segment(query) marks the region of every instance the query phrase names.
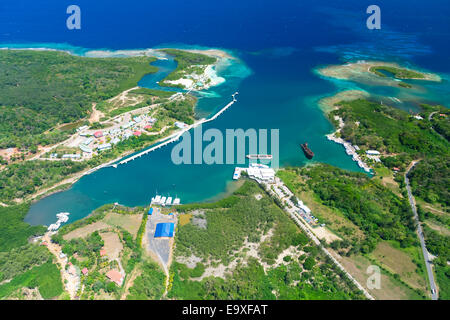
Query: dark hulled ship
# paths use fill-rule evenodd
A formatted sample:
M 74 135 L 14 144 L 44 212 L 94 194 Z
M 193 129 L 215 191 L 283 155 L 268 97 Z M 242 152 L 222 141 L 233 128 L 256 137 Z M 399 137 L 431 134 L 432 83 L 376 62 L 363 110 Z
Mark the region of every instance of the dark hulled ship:
M 308 159 L 312 159 L 314 155 L 314 151 L 313 153 L 312 150 L 308 147 L 308 143 L 303 143 L 305 144 L 301 144 L 301 147 L 305 155 Z

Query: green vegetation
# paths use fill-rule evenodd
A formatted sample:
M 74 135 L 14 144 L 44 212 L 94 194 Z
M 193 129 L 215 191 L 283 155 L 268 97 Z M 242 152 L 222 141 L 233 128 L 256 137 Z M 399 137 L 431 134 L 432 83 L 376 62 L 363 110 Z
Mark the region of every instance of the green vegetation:
M 0 252 L 0 282 L 13 278 L 17 275 L 23 273 L 31 268 L 42 264 L 46 262 L 51 258 L 51 254 L 46 247 L 32 244 L 28 244 L 19 248 L 15 248 L 8 252 Z
M 0 148 L 17 147 L 21 149 L 28 149 L 34 146 L 50 144 L 62 140 L 65 136 L 58 132 L 44 133 L 58 124 L 76 121 L 87 116 L 92 107 L 92 103 L 108 99 L 133 86 L 146 74 L 154 72 L 158 69 L 150 64 L 156 59 L 147 57 L 119 58 L 89 58 L 73 56 L 63 52 L 15 50 L 1 50 L 0 55 L 0 118 Z
M 444 155 L 448 153 L 448 144 L 433 132 L 430 125 L 423 121 L 414 119 L 407 112 L 388 106 L 362 99 L 352 101 L 343 101 L 338 104 L 340 108 L 331 112 L 330 118 L 337 114 L 343 118 L 345 125 L 341 132 L 342 138 L 361 147 L 369 149 L 375 149 L 381 152 L 394 153 L 402 153 L 404 152 L 416 157 L 427 155 L 436 154 Z M 359 125 L 355 123 L 359 121 Z
M 142 266 L 142 274 L 135 279 L 132 287 L 130 287 L 128 296 L 127 297 L 128 300 L 160 300 L 165 290 L 165 280 L 166 276 L 159 266 L 155 262 L 149 261 L 145 261 Z
M 210 65 L 216 63 L 217 59 L 206 55 L 197 53 L 193 53 L 186 51 L 174 49 L 165 49 L 160 51 L 162 51 L 175 57 L 174 59 L 177 63 L 177 68 L 164 79 L 160 81 L 160 86 L 165 86 L 178 87 L 183 88 L 183 85 L 175 85 L 164 82 L 168 80 L 172 81 L 180 79 L 189 74 L 195 73 L 198 74 L 202 74 L 205 66 Z
M 197 103 L 197 99 L 189 94 L 185 99 L 181 100 L 176 100 L 163 103 L 162 106 L 164 108 L 164 112 L 169 117 L 188 124 L 193 124 L 194 120 L 194 107 Z
M 49 187 L 63 180 L 72 174 L 79 172 L 88 167 L 88 162 L 74 162 L 69 160 L 61 161 L 46 161 L 37 160 L 33 161 L 25 161 L 8 165 L 4 170 L 0 172 L 0 201 L 10 201 L 14 199 L 22 199 L 28 195 L 35 193 L 39 189 Z
M 229 199 L 219 201 L 230 206 L 228 207 L 218 207 L 211 209 L 214 205 L 203 204 L 207 223 L 206 229 L 201 229 L 191 223 L 178 227 L 176 249 L 178 253 L 187 256 L 192 253 L 203 258 L 219 259 L 227 264 L 231 261 L 233 253 L 242 246 L 247 235 L 249 242 L 259 242 L 259 235 L 248 236 L 258 229 L 260 234 L 265 234 L 273 227 L 279 227 L 275 229 L 275 235 L 267 245 L 263 245 L 261 251 L 264 259 L 271 260 L 280 252 L 291 245 L 295 245 L 302 241 L 299 230 L 287 219 L 284 214 L 269 197 L 263 197 L 260 201 L 249 195 L 255 192 L 261 191 L 257 185 L 248 181 Z M 181 206 L 178 210 L 193 210 L 196 206 Z M 202 207 L 202 203 L 196 208 Z
M 450 206 L 450 164 L 448 155 L 446 156 L 439 156 L 432 158 L 426 158 L 415 165 L 408 175 L 413 193 L 415 195 L 432 204 L 439 203 L 446 207 Z
M 446 265 L 445 266 L 441 265 L 436 265 L 435 268 L 435 272 L 437 280 L 439 287 L 439 299 L 442 300 L 450 300 L 450 266 Z
M 386 77 L 392 75 L 396 78 L 401 79 L 421 79 L 425 78 L 424 74 L 404 68 L 399 68 L 388 66 L 374 66 L 369 68 L 369 70 L 377 75 L 382 77 Z
M 24 203 L 20 205 L 5 207 L 0 206 L 0 252 L 10 251 L 12 249 L 21 247 L 27 244 L 27 241 L 30 237 L 43 234 L 45 231 L 45 227 L 41 226 L 32 226 L 24 222 L 23 220 L 29 209 L 29 203 Z
M 355 240 L 351 243 L 347 241 L 340 243 L 341 248 L 351 246 L 348 255 L 359 252 L 366 253 L 371 252 L 380 240 L 395 240 L 403 248 L 416 245 L 417 241 L 414 233 L 415 229 L 408 200 L 400 198 L 389 189 L 380 184 L 377 180 L 371 179 L 364 174 L 346 171 L 326 164 L 319 164 L 303 168 L 293 168 L 287 169 L 306 179 L 306 186 L 314 192 L 317 201 L 325 205 L 338 210 L 364 232 L 366 239 L 359 241 Z
M 135 94 L 145 95 L 153 97 L 162 98 L 170 98 L 176 92 L 160 90 L 145 88 L 140 88 L 138 89 L 137 89 L 130 91 L 130 93 Z
M 397 84 L 401 87 L 408 88 L 412 88 L 412 85 L 409 84 L 404 82 L 400 82 Z
M 189 211 L 193 217 L 189 223 L 177 227 L 175 257 L 188 257 L 192 254 L 202 259 L 202 263 L 198 263 L 191 269 L 182 263 L 174 262 L 170 270 L 168 298 L 181 299 L 351 299 L 359 299 L 363 297 L 347 278 L 327 259 L 318 247 L 310 247 L 308 238 L 301 232 L 290 219 L 255 182 L 246 181 L 242 187 L 229 197 L 214 203 L 185 205 L 178 207 L 178 211 Z M 203 276 L 206 268 L 222 264 L 230 266 L 232 260 L 237 266 L 223 277 L 211 276 L 198 279 Z M 294 247 L 297 255 L 304 251 L 305 262 L 291 256 L 284 256 L 281 265 L 277 265 L 275 261 L 284 250 Z M 259 243 L 258 259 L 246 256 L 245 240 L 249 243 Z M 198 226 L 195 220 L 201 218 L 206 220 L 204 227 Z M 262 199 L 256 201 L 255 194 L 264 194 Z M 269 264 L 268 270 L 264 270 L 262 263 Z
M 63 291 L 63 289 L 60 272 L 56 265 L 49 261 L 42 265 L 34 268 L 24 273 L 17 276 L 7 283 L 0 286 L 0 298 L 6 298 L 15 291 L 23 287 L 34 288 L 38 288 L 41 295 L 44 299 L 50 299 L 59 296 Z
M 142 135 L 139 137 L 132 137 L 113 146 L 113 148 L 102 152 L 98 155 L 89 160 L 81 162 L 77 162 L 69 160 L 61 161 L 43 161 L 39 160 L 25 161 L 8 165 L 3 171 L 0 171 L 0 201 L 11 203 L 13 199 L 23 199 L 33 194 L 37 191 L 54 185 L 73 175 L 89 168 L 92 168 L 111 160 L 118 158 L 126 152 L 138 151 L 154 143 L 164 136 L 160 134 L 155 135 Z M 164 134 L 170 134 L 175 128 L 169 128 Z

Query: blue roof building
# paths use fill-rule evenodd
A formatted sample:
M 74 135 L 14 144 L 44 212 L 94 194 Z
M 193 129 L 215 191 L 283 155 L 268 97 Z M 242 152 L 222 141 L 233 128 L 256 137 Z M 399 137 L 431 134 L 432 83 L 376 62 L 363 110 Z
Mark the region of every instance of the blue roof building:
M 156 225 L 156 228 L 154 236 L 155 238 L 160 237 L 173 237 L 174 227 L 174 223 L 160 223 Z

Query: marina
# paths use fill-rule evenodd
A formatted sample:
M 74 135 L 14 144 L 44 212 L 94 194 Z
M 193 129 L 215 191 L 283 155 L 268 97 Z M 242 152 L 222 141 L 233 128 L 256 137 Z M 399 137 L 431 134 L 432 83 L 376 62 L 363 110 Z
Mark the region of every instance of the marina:
M 179 198 L 177 197 L 174 199 L 170 196 L 167 197 L 159 195 L 155 195 L 155 197 L 151 198 L 151 205 L 169 206 L 172 205 L 180 205 L 181 202 Z M 173 203 L 172 201 L 173 199 Z
M 66 212 L 61 212 L 55 215 L 59 219 L 57 219 L 56 223 L 50 225 L 47 230 L 50 231 L 57 231 L 60 227 L 62 223 L 66 223 L 68 221 L 70 213 Z

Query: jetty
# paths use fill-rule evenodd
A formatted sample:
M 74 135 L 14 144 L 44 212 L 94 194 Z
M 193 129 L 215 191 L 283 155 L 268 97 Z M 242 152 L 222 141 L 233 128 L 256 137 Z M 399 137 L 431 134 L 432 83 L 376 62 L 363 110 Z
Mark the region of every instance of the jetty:
M 237 101 L 236 96 L 239 92 L 235 92 L 232 96 L 232 101 L 225 106 L 220 110 L 212 117 L 208 119 L 204 118 L 198 121 L 193 124 L 186 127 L 180 131 L 168 137 L 164 141 L 157 145 L 145 150 L 125 159 L 124 159 L 117 163 L 109 166 L 116 168 L 120 165 L 125 164 L 129 162 L 134 160 L 165 146 L 168 144 L 178 141 L 183 134 L 188 131 L 200 125 L 214 120 L 222 114 L 229 108 Z

